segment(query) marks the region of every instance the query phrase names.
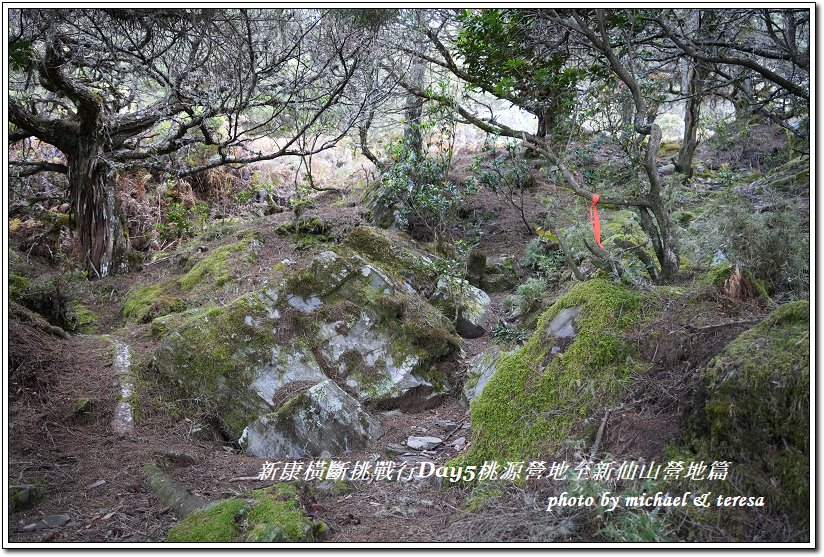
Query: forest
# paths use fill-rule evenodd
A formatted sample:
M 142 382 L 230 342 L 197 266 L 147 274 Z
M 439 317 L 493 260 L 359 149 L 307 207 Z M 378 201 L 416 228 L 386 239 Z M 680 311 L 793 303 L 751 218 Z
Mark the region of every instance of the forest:
M 381 543 L 484 545 L 533 544 L 620 547 L 624 544 L 760 544 L 814 548 L 810 357 L 811 307 L 811 53 L 813 4 L 803 7 L 356 8 L 260 7 L 4 8 L 7 164 L 4 303 L 6 310 L 4 546 L 154 543 L 345 546 Z

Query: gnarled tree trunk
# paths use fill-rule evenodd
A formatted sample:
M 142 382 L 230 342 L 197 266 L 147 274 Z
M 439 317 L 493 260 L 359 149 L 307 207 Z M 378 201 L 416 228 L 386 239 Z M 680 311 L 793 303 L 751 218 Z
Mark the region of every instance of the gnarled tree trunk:
M 90 276 L 102 277 L 127 270 L 126 253 L 126 239 L 117 201 L 112 170 L 105 158 L 103 141 L 96 141 L 94 137 L 79 137 L 74 147 L 68 155 L 68 176 L 72 211 L 83 251 L 83 257 Z

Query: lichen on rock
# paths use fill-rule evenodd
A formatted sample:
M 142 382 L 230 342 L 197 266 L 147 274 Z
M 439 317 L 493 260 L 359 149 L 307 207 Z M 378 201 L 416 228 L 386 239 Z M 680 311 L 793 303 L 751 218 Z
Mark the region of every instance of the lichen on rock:
M 262 457 L 346 452 L 361 447 L 381 432 L 362 405 L 379 408 L 430 404 L 449 393 L 451 381 L 437 365 L 455 353 L 460 345 L 443 316 L 415 292 L 409 291 L 395 272 L 376 266 L 346 247 L 320 252 L 305 269 L 296 269 L 285 276 L 279 286 L 241 296 L 227 305 L 153 319 L 151 333 L 164 338 L 153 359 L 154 367 L 185 399 L 194 400 L 202 409 L 216 416 L 228 437 L 240 440 L 248 452 Z M 332 413 L 328 405 L 334 401 L 340 408 Z
M 362 448 L 382 435 L 380 423 L 364 411 L 360 404 L 332 381 L 328 379 L 313 386 L 291 399 L 274 413 L 264 415 L 247 427 L 238 441 L 246 453 L 262 458 L 291 458 L 318 457 L 324 453 L 335 455 Z

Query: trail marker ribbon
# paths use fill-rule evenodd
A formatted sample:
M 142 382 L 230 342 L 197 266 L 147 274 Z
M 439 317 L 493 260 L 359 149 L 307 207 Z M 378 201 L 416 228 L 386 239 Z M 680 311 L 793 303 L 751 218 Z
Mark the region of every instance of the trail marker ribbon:
M 601 249 L 604 249 L 601 240 L 600 221 L 597 208 L 597 203 L 600 198 L 599 194 L 593 194 L 592 200 L 592 204 L 589 211 L 590 217 L 590 221 L 593 229 L 595 240 Z

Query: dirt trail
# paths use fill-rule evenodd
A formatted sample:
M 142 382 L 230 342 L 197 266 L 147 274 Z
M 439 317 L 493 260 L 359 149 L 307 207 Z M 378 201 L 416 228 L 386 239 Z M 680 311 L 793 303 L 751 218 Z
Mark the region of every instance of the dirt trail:
M 17 372 L 18 393 L 10 401 L 12 444 L 9 469 L 13 484 L 35 484 L 45 497 L 36 507 L 10 515 L 11 542 L 160 542 L 176 518 L 148 488 L 143 473 L 144 462 L 163 462 L 173 478 L 197 494 L 213 501 L 269 485 L 274 482 L 238 479 L 258 476 L 263 460 L 245 455 L 219 440 L 200 439 L 196 433 L 197 415 L 178 419 L 155 408 L 131 407 L 127 401 L 139 391 L 129 370 L 145 362 L 153 349 L 143 326 L 120 327 L 122 297 L 134 284 L 148 283 L 157 272 L 150 270 L 110 279 L 93 300 L 103 330 L 113 330 L 113 336 L 76 335 L 66 339 L 47 337 L 37 347 L 19 346 L 10 350 L 29 359 Z M 354 490 L 345 494 L 319 490 L 305 495 L 307 511 L 331 526 L 330 542 L 425 542 L 453 540 L 460 535 L 449 522 L 469 514 L 461 509 L 467 494 L 463 489 L 440 489 L 433 481 L 425 480 L 405 482 L 375 481 L 352 482 Z M 441 464 L 460 454 L 454 443 L 463 451 L 471 441 L 468 410 L 458 402 L 460 383 L 451 396 L 435 408 L 416 412 L 374 412 L 387 433 L 362 451 L 335 457 L 352 463 L 390 461 L 411 467 L 422 461 Z M 517 214 L 495 197 L 475 200 L 479 209 L 497 203 L 497 219 L 492 223 L 483 222 L 482 248 L 491 256 L 506 254 L 520 256 L 524 241 Z M 268 239 L 258 268 L 264 269 L 287 256 L 299 260 L 307 254 L 294 251 L 272 233 L 271 223 L 255 225 Z M 464 358 L 457 364 L 459 384 L 469 359 L 489 345 L 503 294 L 494 294 L 488 330 L 482 337 L 464 342 Z M 308 215 L 328 218 L 345 230 L 357 223 L 356 202 L 334 207 L 331 197 Z M 388 450 L 388 446 L 403 446 L 410 435 L 439 437 L 445 442 L 434 451 Z M 68 522 L 57 527 L 31 529 L 43 517 L 68 515 Z M 39 338 L 35 327 L 14 333 L 17 339 Z M 88 411 L 77 413 L 78 400 L 90 399 Z M 274 215 L 271 222 L 282 222 L 288 215 Z

